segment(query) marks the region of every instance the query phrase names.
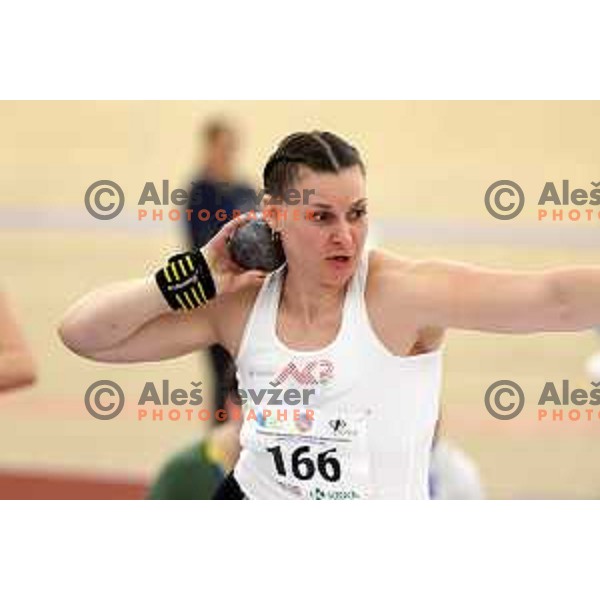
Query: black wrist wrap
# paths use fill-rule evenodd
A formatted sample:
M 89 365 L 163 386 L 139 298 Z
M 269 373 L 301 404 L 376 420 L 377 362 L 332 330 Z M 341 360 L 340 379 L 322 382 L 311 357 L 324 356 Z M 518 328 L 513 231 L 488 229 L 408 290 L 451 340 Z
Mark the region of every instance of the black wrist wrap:
M 216 295 L 216 287 L 207 262 L 199 249 L 195 249 L 189 252 L 177 254 L 169 258 L 167 265 L 156 273 L 155 278 L 158 286 L 170 307 L 174 310 L 191 310 L 204 305 Z

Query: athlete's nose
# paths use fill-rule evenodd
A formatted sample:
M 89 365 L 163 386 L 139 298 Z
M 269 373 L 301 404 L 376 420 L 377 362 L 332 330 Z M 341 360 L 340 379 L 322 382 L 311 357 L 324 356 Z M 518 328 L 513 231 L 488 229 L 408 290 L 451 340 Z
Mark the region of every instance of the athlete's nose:
M 352 246 L 353 241 L 352 230 L 351 225 L 344 221 L 337 225 L 332 233 L 332 241 L 337 245 L 341 246 L 345 248 Z

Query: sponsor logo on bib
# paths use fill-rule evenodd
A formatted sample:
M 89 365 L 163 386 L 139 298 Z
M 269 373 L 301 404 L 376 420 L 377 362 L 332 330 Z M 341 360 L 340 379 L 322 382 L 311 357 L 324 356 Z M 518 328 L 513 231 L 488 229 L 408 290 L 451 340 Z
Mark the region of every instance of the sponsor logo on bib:
M 314 500 L 351 500 L 360 499 L 361 495 L 354 490 L 325 490 L 317 487 L 310 491 L 310 498 Z

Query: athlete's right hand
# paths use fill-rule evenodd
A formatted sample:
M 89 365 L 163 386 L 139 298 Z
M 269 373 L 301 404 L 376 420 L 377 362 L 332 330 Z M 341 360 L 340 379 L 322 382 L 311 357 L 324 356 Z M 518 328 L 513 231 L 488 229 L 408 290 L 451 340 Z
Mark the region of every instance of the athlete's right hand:
M 232 260 L 228 245 L 228 241 L 237 229 L 257 216 L 255 212 L 245 213 L 226 224 L 212 240 L 202 248 L 202 252 L 210 268 L 217 290 L 217 294 L 231 293 L 253 284 L 262 282 L 268 273 L 260 270 L 245 270 Z

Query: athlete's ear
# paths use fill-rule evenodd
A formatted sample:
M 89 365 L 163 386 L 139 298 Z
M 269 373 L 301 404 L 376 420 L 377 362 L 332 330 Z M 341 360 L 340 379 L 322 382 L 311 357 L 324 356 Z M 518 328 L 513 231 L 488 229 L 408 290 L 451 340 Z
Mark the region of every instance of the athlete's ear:
M 266 193 L 261 202 L 262 212 L 263 219 L 266 221 L 272 231 L 280 233 L 283 221 L 283 216 L 281 206 L 276 203 L 276 198 Z

